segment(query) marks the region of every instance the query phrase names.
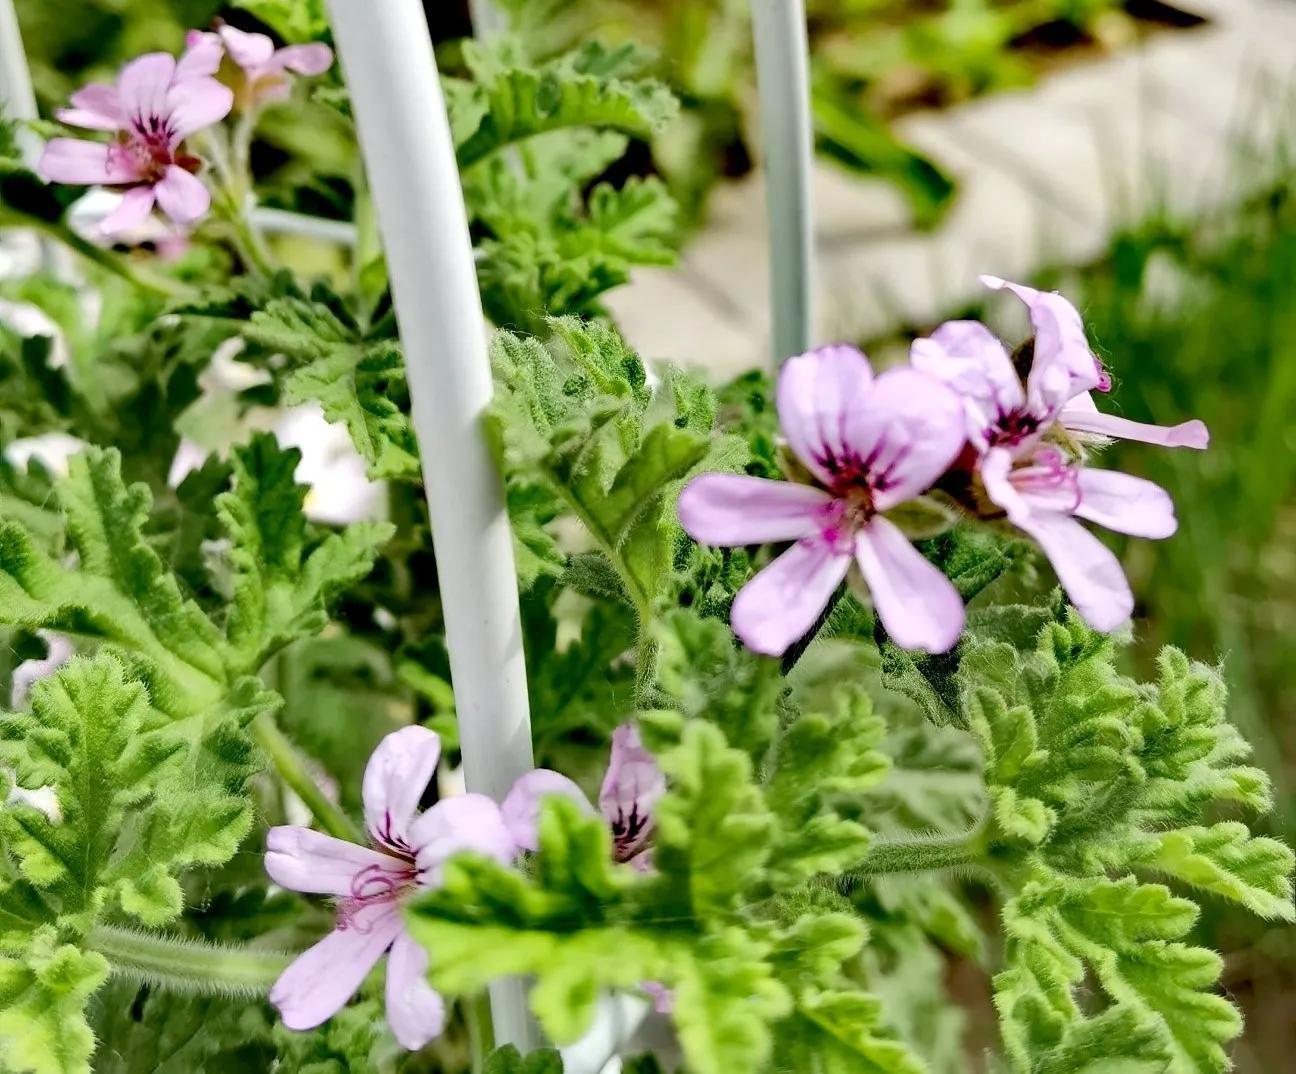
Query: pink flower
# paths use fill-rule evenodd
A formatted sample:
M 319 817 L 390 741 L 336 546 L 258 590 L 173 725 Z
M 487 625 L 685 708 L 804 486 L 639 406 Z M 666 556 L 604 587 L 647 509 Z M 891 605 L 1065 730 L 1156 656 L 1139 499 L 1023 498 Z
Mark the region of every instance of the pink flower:
M 295 960 L 274 985 L 270 997 L 289 1029 L 309 1030 L 323 1023 L 348 1002 L 383 954 L 389 952 L 386 983 L 386 1018 L 399 1044 L 410 1050 L 419 1049 L 441 1033 L 445 1019 L 444 1002 L 426 981 L 427 953 L 404 931 L 400 903 L 419 889 L 438 885 L 446 859 L 468 850 L 508 863 L 517 851 L 495 802 L 476 793 L 445 799 L 420 814 L 418 804 L 436 769 L 440 755 L 439 736 L 425 728 L 412 725 L 385 737 L 371 757 L 362 787 L 370 849 L 301 827 L 275 827 L 268 834 L 265 867 L 272 880 L 286 890 L 335 896 L 338 912 L 336 929 Z
M 971 443 L 980 451 L 1001 446 L 1019 455 L 1029 453 L 1055 423 L 1071 434 L 1129 439 L 1164 445 L 1204 449 L 1210 440 L 1205 424 L 1196 420 L 1166 428 L 1099 413 L 1090 391 L 1108 391 L 1111 382 L 1088 345 L 1081 317 L 1073 305 L 1060 295 L 986 276 L 981 281 L 991 288 L 1010 290 L 1026 304 L 1035 333 L 1032 364 L 1024 386 L 1004 346 L 983 324 L 973 321 L 953 321 L 941 326 L 929 337 L 913 341 L 910 363 L 916 368 L 944 380 L 963 397 Z
M 166 53 L 150 53 L 124 65 L 116 85 L 91 84 L 73 94 L 70 108 L 58 111 L 58 118 L 67 125 L 114 133 L 115 139 L 109 144 L 57 137 L 48 143 L 36 170 L 48 181 L 80 185 L 101 185 L 126 189 L 121 205 L 100 224 L 106 234 L 118 234 L 141 224 L 156 205 L 177 224 L 189 226 L 209 210 L 212 197 L 194 173 L 201 162 L 181 151 L 184 138 L 223 119 L 232 107 L 233 93 L 214 79 L 190 72 Z
M 1068 461 L 1058 448 L 1050 446 L 1038 448 L 1032 456 L 1016 465 L 1009 449 L 992 447 L 981 460 L 980 473 L 988 497 L 1006 512 L 1009 521 L 1036 540 L 1053 566 L 1069 598 L 1087 622 L 1097 630 L 1110 631 L 1122 623 L 1132 614 L 1134 601 L 1122 568 L 1114 554 L 1076 520 L 1085 519 L 1115 531 L 1156 540 L 1171 536 L 1178 527 L 1170 495 L 1154 483 L 1124 473 L 1098 470 Z
M 287 98 L 290 94 L 292 81 L 289 72 L 307 76 L 320 75 L 333 64 L 333 51 L 323 43 L 309 43 L 276 49 L 271 38 L 263 34 L 246 32 L 218 21 L 215 32 L 190 31 L 186 37 L 187 49 L 182 61 L 191 70 L 215 76 L 219 70 L 226 55 L 239 70 L 222 72 L 222 78 L 231 84 L 236 94 L 236 106 L 242 111 L 251 111 L 262 105 Z
M 781 541 L 796 542 L 743 588 L 734 601 L 731 619 L 735 631 L 749 649 L 778 656 L 811 628 L 854 562 L 864 575 L 881 621 L 898 645 L 940 653 L 956 644 L 965 619 L 961 599 L 948 579 L 916 550 L 884 513 L 925 492 L 958 456 L 966 442 L 961 399 L 939 379 L 909 368 L 892 369 L 874 378 L 867 358 L 856 348 L 844 345 L 824 348 L 787 361 L 780 376 L 776 403 L 787 444 L 820 487 L 741 475 L 707 474 L 694 479 L 681 493 L 678 511 L 685 531 L 705 545 L 735 546 Z
M 630 863 L 640 870 L 650 868 L 654 807 L 665 791 L 664 778 L 653 756 L 643 746 L 636 726 L 626 724 L 617 728 L 613 735 L 609 765 L 599 794 L 599 810 L 607 821 L 614 840 L 613 854 L 616 861 Z M 537 769 L 517 779 L 501 807 L 502 820 L 519 848 L 535 852 L 539 847 L 538 823 L 541 803 L 549 795 L 561 795 L 571 799 L 593 815 L 594 808 L 577 785 L 567 777 L 553 770 Z

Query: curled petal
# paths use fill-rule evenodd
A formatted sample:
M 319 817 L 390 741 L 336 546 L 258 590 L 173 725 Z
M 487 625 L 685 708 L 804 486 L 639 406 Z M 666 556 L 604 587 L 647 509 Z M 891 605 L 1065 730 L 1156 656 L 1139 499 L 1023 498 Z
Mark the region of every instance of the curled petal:
M 279 1011 L 285 1026 L 292 1030 L 305 1031 L 321 1025 L 345 1005 L 356 992 L 368 974 L 402 931 L 400 911 L 393 903 L 380 903 L 363 908 L 352 916 L 345 927 L 337 928 L 297 958 L 279 978 L 270 992 L 269 1000 Z
M 440 801 L 417 819 L 410 828 L 421 885 L 432 886 L 439 884 L 444 863 L 455 854 L 467 851 L 492 858 L 502 863 L 509 863 L 516 854 L 516 844 L 504 822 L 498 805 L 486 795 L 470 793 Z
M 513 785 L 500 808 L 501 819 L 518 847 L 533 852 L 538 850 L 539 842 L 538 826 L 541 803 L 548 796 L 561 795 L 570 799 L 592 815 L 594 811 L 586 796 L 572 780 L 556 771 L 540 769 L 523 774 Z
M 417 1051 L 441 1034 L 444 1028 L 446 1011 L 443 999 L 427 982 L 428 953 L 403 930 L 396 938 L 389 953 L 385 990 L 386 1014 L 388 1023 L 398 1043 L 407 1050 Z
M 408 867 L 402 862 L 383 853 L 300 826 L 276 826 L 267 833 L 265 864 L 266 872 L 274 882 L 285 889 L 305 893 L 347 896 L 353 894 L 353 881 L 360 872 L 376 869 L 397 877 L 408 874 Z
M 432 779 L 441 755 L 440 737 L 428 728 L 416 725 L 403 728 L 384 737 L 370 758 L 363 777 L 362 794 L 367 829 L 375 841 L 403 851 L 412 850 L 410 828 L 422 796 Z
M 1130 618 L 1134 605 L 1132 592 L 1119 562 L 1111 550 L 1072 517 L 1052 512 L 1038 512 L 1018 525 L 1037 541 L 1052 565 L 1068 597 L 1089 625 L 1098 631 L 1112 631 Z
M 723 474 L 704 474 L 691 480 L 679 496 L 678 513 L 682 527 L 696 540 L 707 545 L 734 546 L 800 539 L 816 532 L 821 528 L 824 512 L 834 501 L 826 491 L 805 485 L 743 475 Z
M 151 213 L 156 199 L 156 188 L 148 186 L 138 186 L 126 191 L 117 207 L 100 222 L 100 229 L 104 235 L 113 236 L 124 234 L 142 225 Z
M 777 391 L 777 405 L 782 431 L 796 457 L 824 484 L 832 484 L 833 472 L 824 464 L 847 454 L 848 421 L 872 382 L 872 372 L 868 359 L 857 347 L 833 344 L 790 359 L 782 366 Z
M 959 397 L 939 379 L 910 368 L 894 368 L 880 375 L 852 412 L 849 423 L 849 450 L 868 471 L 875 507 L 882 512 L 925 492 L 937 481 L 962 450 L 967 438 L 964 409 Z
M 1084 468 L 1078 474 L 1080 502 L 1074 514 L 1117 532 L 1153 539 L 1165 539 L 1178 529 L 1173 500 L 1164 489 L 1152 482 L 1125 473 Z
M 1209 446 L 1209 430 L 1202 421 L 1195 419 L 1172 426 L 1164 426 L 1136 421 L 1100 412 L 1093 403 L 1091 395 L 1084 393 L 1071 401 L 1059 415 L 1060 422 L 1069 432 L 1095 435 L 1116 439 L 1123 439 L 1169 447 L 1182 447 L 1203 450 Z
M 269 62 L 275 51 L 273 41 L 265 34 L 244 31 L 229 25 L 222 25 L 219 31 L 220 38 L 232 60 L 239 66 L 245 69 L 254 69 Z
M 57 110 L 56 115 L 62 123 L 93 130 L 116 131 L 122 128 L 122 118 L 117 90 L 115 86 L 99 83 L 91 83 L 73 93 L 70 99 L 71 108 Z
M 654 808 L 665 791 L 665 780 L 654 756 L 644 748 L 637 728 L 632 724 L 623 724 L 614 731 L 609 764 L 600 792 L 599 803 L 601 811 L 617 832 L 618 826 L 625 827 L 633 817 L 639 822 L 636 837 L 649 831 Z
M 856 558 L 862 571 L 881 622 L 898 646 L 940 654 L 953 648 L 962 633 L 965 613 L 962 599 L 950 580 L 918 551 L 895 525 L 883 517 L 875 517 L 857 535 Z
M 801 539 L 761 571 L 739 592 L 732 606 L 731 623 L 735 632 L 749 649 L 769 656 L 780 656 L 795 642 L 810 630 L 848 571 L 851 560 L 850 553 L 841 551 L 832 543 L 817 537 Z
M 192 224 L 203 216 L 210 208 L 211 196 L 203 182 L 191 173 L 176 165 L 169 165 L 161 181 L 153 188 L 159 208 L 176 223 L 184 225 Z
M 984 324 L 976 321 L 954 321 L 943 324 L 928 338 L 916 339 L 911 346 L 910 358 L 913 368 L 944 381 L 963 401 L 969 420 L 969 433 L 974 443 L 984 442 L 987 432 L 1001 415 L 1016 411 L 1025 402 L 1021 382 L 1003 345 Z

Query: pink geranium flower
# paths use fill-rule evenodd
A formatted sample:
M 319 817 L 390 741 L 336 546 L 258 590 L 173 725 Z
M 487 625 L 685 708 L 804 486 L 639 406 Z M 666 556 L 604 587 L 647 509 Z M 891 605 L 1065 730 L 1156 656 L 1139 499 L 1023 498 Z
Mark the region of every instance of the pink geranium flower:
M 115 140 L 105 143 L 58 137 L 48 143 L 36 169 L 48 181 L 79 185 L 101 185 L 125 190 L 121 205 L 101 221 L 105 234 L 118 234 L 140 225 L 156 205 L 178 225 L 191 225 L 209 210 L 212 196 L 195 174 L 201 162 L 183 151 L 182 141 L 194 133 L 223 119 L 231 110 L 233 93 L 214 79 L 192 72 L 166 53 L 150 53 L 125 64 L 115 85 L 91 84 L 72 94 L 71 107 L 56 114 L 67 125 L 113 133 Z
M 637 728 L 627 723 L 617 728 L 613 735 L 609 764 L 601 787 L 598 806 L 613 835 L 615 860 L 645 871 L 651 864 L 651 839 L 654 826 L 653 809 L 665 791 L 665 780 L 653 756 L 643 747 Z M 560 795 L 571 799 L 593 815 L 594 809 L 580 788 L 569 778 L 552 770 L 538 769 L 524 775 L 517 780 L 501 806 L 503 820 L 518 847 L 533 852 L 539 849 L 538 823 L 541 803 L 549 795 Z
M 954 647 L 965 619 L 961 599 L 947 577 L 916 550 L 886 512 L 926 492 L 958 456 L 966 441 L 961 399 L 940 380 L 910 368 L 893 369 L 874 378 L 867 358 L 857 348 L 843 345 L 816 350 L 785 362 L 779 381 L 776 406 L 788 445 L 818 485 L 774 481 L 745 475 L 707 474 L 691 480 L 679 499 L 679 516 L 685 530 L 704 545 L 734 546 L 789 540 L 795 543 L 744 587 L 735 600 L 730 621 L 749 649 L 778 656 L 811 628 L 853 563 L 861 570 L 883 625 L 898 645 L 940 653 Z
M 1072 435 L 1131 439 L 1155 444 L 1203 449 L 1209 445 L 1209 434 L 1202 421 L 1192 420 L 1173 427 L 1150 425 L 1099 412 L 1090 392 L 1110 390 L 1110 381 L 1088 344 L 1081 317 L 1073 305 L 1062 296 L 985 275 L 981 281 L 994 289 L 1006 289 L 1018 296 L 1027 307 L 1035 333 L 1031 368 L 1024 386 L 1003 344 L 980 321 L 947 322 L 929 337 L 913 341 L 910 363 L 916 368 L 946 381 L 964 399 L 970 442 L 980 451 L 1002 446 L 1016 454 L 1028 454 L 1055 423 Z
M 389 952 L 386 981 L 387 1020 L 399 1044 L 415 1051 L 440 1034 L 445 1023 L 445 1003 L 426 981 L 427 954 L 404 930 L 400 904 L 417 891 L 438 885 L 446 859 L 467 850 L 508 863 L 517 851 L 496 803 L 481 794 L 466 794 L 441 801 L 422 813 L 418 803 L 434 774 L 440 757 L 440 737 L 426 728 L 411 725 L 386 737 L 371 757 L 364 776 L 363 793 L 366 824 L 372 847 L 359 846 L 303 827 L 275 827 L 268 834 L 265 866 L 273 881 L 286 889 L 336 897 L 338 914 L 335 930 L 296 959 L 275 984 L 269 997 L 290 1029 L 309 1030 L 323 1023 L 347 1003 L 385 952 Z
M 324 73 L 333 64 L 333 52 L 327 45 L 320 43 L 294 45 L 276 49 L 271 38 L 263 34 L 249 33 L 219 22 L 214 32 L 190 31 L 186 37 L 187 50 L 183 61 L 193 70 L 209 75 L 218 75 L 232 86 L 236 95 L 236 106 L 242 111 L 252 111 L 265 104 L 287 98 L 291 92 L 292 74 L 314 76 Z M 223 59 L 227 56 L 236 70 L 221 70 Z

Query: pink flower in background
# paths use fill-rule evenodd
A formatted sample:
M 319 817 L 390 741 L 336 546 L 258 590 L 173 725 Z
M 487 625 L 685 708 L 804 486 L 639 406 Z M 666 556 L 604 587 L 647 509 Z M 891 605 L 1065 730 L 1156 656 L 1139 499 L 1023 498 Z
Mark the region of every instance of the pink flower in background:
M 36 168 L 42 177 L 51 182 L 124 188 L 125 195 L 118 208 L 101 221 L 105 234 L 119 234 L 145 221 L 155 205 L 178 225 L 191 225 L 210 209 L 211 195 L 195 174 L 200 162 L 182 151 L 183 139 L 223 119 L 231 111 L 233 93 L 214 79 L 185 70 L 167 53 L 150 53 L 124 65 L 116 85 L 91 84 L 73 94 L 70 108 L 58 111 L 58 118 L 68 125 L 115 134 L 114 141 L 105 143 L 58 137 L 49 141 Z
M 1171 497 L 1155 483 L 1127 474 L 1090 468 L 1067 460 L 1060 450 L 1052 446 L 1039 448 L 1032 456 L 1016 465 L 1009 449 L 991 448 L 981 461 L 980 472 L 988 497 L 1007 513 L 1008 520 L 1037 541 L 1057 573 L 1070 601 L 1094 629 L 1111 631 L 1130 617 L 1135 601 L 1117 556 L 1076 520 L 1084 519 L 1121 533 L 1155 539 L 1170 537 L 1178 527 Z
M 309 1030 L 323 1023 L 346 1004 L 384 953 L 390 952 L 386 980 L 386 1018 L 398 1042 L 408 1050 L 418 1050 L 441 1033 L 445 1020 L 444 1002 L 426 981 L 427 954 L 404 930 L 400 903 L 421 888 L 433 888 L 440 882 L 443 865 L 453 855 L 467 850 L 508 863 L 517 851 L 495 801 L 474 793 L 447 799 L 420 813 L 419 800 L 434 775 L 440 756 L 440 737 L 426 728 L 410 726 L 385 737 L 371 757 L 363 780 L 364 817 L 373 848 L 360 846 L 302 827 L 275 827 L 267 835 L 266 871 L 274 882 L 288 890 L 335 896 L 338 910 L 336 929 L 303 954 L 284 972 L 271 991 L 270 1000 L 291 1030 Z
M 731 619 L 734 630 L 748 647 L 763 654 L 780 655 L 811 628 L 854 562 L 860 568 L 884 627 L 899 646 L 943 653 L 956 644 L 964 621 L 962 601 L 948 578 L 918 552 L 885 512 L 926 492 L 958 456 L 967 440 L 961 400 L 942 380 L 910 368 L 893 369 L 874 378 L 867 358 L 856 348 L 842 345 L 824 348 L 787 361 L 779 378 L 777 404 L 782 430 L 792 450 L 819 486 L 725 474 L 706 474 L 692 480 L 680 496 L 678 514 L 685 530 L 701 543 L 728 547 L 790 540 L 795 543 L 747 584 L 735 599 Z
M 327 71 L 333 62 L 332 49 L 321 43 L 299 44 L 276 49 L 271 38 L 263 34 L 250 33 L 219 22 L 214 32 L 190 31 L 186 38 L 187 49 L 182 61 L 188 70 L 214 76 L 220 71 L 223 59 L 227 56 L 238 70 L 221 76 L 230 82 L 236 94 L 236 106 L 243 111 L 250 111 L 265 104 L 284 99 L 291 93 L 292 74 L 315 76 Z
M 911 365 L 945 381 L 963 397 L 971 443 L 981 452 L 996 446 L 1020 455 L 1029 453 L 1055 423 L 1070 433 L 1137 440 L 1168 446 L 1206 448 L 1210 439 L 1204 423 L 1194 420 L 1170 428 L 1136 422 L 1099 412 L 1091 394 L 1092 390 L 1108 391 L 1111 382 L 1087 342 L 1081 317 L 1073 305 L 1060 295 L 986 276 L 981 279 L 989 287 L 1009 290 L 1025 303 L 1035 332 L 1032 365 L 1024 386 L 1003 344 L 979 321 L 953 321 L 940 326 L 930 337 L 915 340 L 911 349 Z
M 613 836 L 615 861 L 632 863 L 637 869 L 648 869 L 651 863 L 650 841 L 654 828 L 653 809 L 665 791 L 664 778 L 654 758 L 642 745 L 638 731 L 633 725 L 625 724 L 617 728 L 613 736 L 609 765 L 599 794 L 599 810 L 607 821 Z M 535 852 L 539 846 L 538 825 L 541 801 L 547 796 L 556 794 L 568 797 L 593 814 L 593 808 L 579 787 L 567 777 L 555 771 L 539 769 L 518 778 L 500 808 L 504 822 L 519 848 Z

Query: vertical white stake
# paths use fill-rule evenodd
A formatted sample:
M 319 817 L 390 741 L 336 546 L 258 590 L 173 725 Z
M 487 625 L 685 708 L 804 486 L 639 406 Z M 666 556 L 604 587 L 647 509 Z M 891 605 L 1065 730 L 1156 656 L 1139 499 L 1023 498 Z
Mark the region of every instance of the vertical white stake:
M 18 21 L 12 0 L 0 0 L 0 103 L 7 118 L 21 122 L 38 118 L 38 111 Z M 29 131 L 19 131 L 19 139 L 28 165 L 34 165 L 39 142 Z
M 421 0 L 329 0 L 336 43 L 347 81 L 384 244 L 402 340 L 431 520 L 468 788 L 501 800 L 515 779 L 533 766 L 529 713 L 515 567 L 501 484 L 479 422 L 492 393 L 483 315 L 455 153 L 426 19 Z M 504 981 L 491 988 L 496 1041 L 530 1048 L 533 1034 L 521 981 Z
M 508 21 L 503 12 L 490 0 L 469 0 L 469 8 L 475 37 L 482 41 L 508 30 Z
M 771 268 L 772 345 L 775 365 L 810 348 L 814 329 L 813 286 L 814 231 L 810 184 L 813 146 L 807 27 L 804 0 L 751 0 L 767 191 Z

